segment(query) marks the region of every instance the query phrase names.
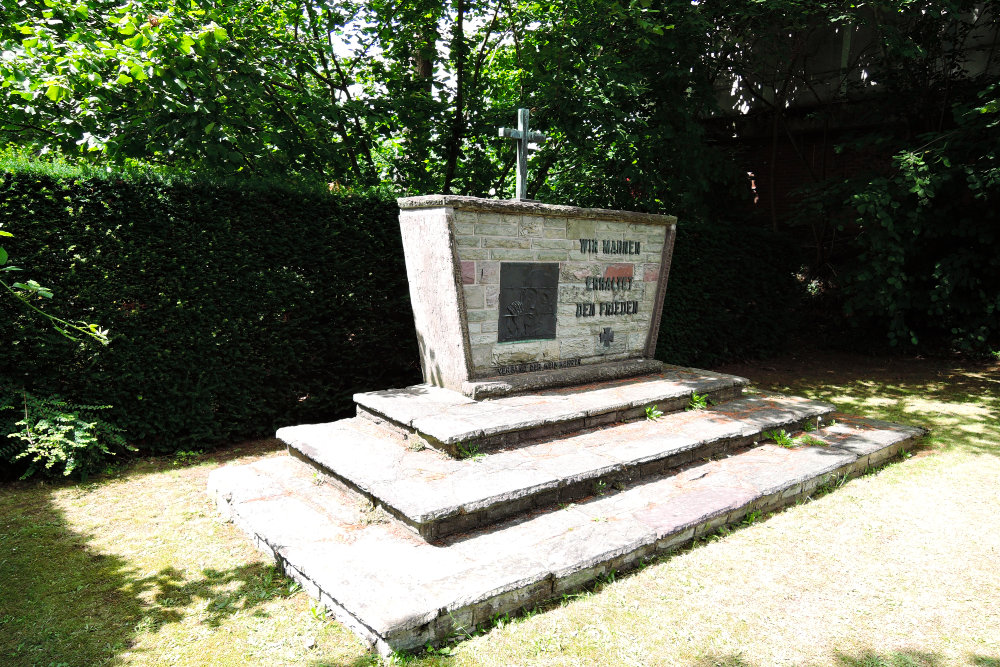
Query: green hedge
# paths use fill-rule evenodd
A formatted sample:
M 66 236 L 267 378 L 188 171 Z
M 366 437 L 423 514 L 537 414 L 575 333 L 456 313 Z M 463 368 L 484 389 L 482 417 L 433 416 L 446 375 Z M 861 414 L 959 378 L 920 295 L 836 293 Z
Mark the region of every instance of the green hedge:
M 128 441 L 149 453 L 201 449 L 236 438 L 269 434 L 281 425 L 332 420 L 352 413 L 352 393 L 419 382 L 419 368 L 394 199 L 386 193 L 344 194 L 268 182 L 229 184 L 137 176 L 102 176 L 22 170 L 0 174 L 0 226 L 16 235 L 4 241 L 13 263 L 56 293 L 47 307 L 62 317 L 98 323 L 112 332 L 110 346 L 71 343 L 12 299 L 0 299 L 0 317 L 8 333 L 0 350 L 0 378 L 39 397 L 57 395 L 75 404 L 113 406 L 99 414 L 104 421 L 123 429 Z M 681 223 L 657 355 L 673 363 L 707 364 L 774 351 L 787 335 L 786 319 L 796 303 L 792 253 L 769 233 L 737 226 Z M 12 423 L 18 413 L 7 410 L 0 417 Z
M 110 346 L 74 345 L 11 299 L 0 300 L 0 321 L 13 324 L 0 351 L 0 375 L 40 396 L 54 393 L 80 403 L 113 405 L 102 417 L 124 428 L 130 441 L 148 451 L 165 452 L 196 448 L 240 437 L 271 433 L 279 425 L 344 417 L 351 409 L 353 392 L 420 381 L 394 200 L 386 194 L 344 195 L 267 183 L 232 185 L 136 178 L 73 178 L 34 173 L 5 173 L 0 178 L 0 224 L 15 235 L 5 243 L 14 264 L 56 293 L 46 306 L 63 317 L 98 323 L 112 332 Z
M 799 313 L 803 300 L 803 290 L 794 275 L 799 266 L 797 247 L 789 240 L 767 230 L 742 224 L 680 221 L 659 334 L 656 358 L 682 365 L 705 366 L 778 353 L 799 327 Z

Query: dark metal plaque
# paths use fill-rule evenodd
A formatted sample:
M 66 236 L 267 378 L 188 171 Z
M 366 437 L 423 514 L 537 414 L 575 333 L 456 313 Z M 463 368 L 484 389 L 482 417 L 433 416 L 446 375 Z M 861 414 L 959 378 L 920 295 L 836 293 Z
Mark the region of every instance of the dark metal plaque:
M 559 269 L 557 263 L 502 262 L 500 272 L 498 342 L 507 342 L 540 339 L 556 339 L 556 329 Z

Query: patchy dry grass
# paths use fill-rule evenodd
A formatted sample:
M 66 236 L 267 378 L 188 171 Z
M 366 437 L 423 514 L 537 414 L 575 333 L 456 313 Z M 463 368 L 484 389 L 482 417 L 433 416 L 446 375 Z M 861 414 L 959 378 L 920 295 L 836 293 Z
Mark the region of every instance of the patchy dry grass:
M 928 426 L 933 432 L 911 457 L 823 496 L 694 547 L 525 618 L 500 622 L 486 633 L 452 646 L 451 655 L 423 655 L 400 660 L 415 665 L 673 665 L 889 667 L 955 665 L 1000 666 L 1000 368 L 918 360 L 876 360 L 848 355 L 783 359 L 726 369 L 753 378 L 759 386 L 833 401 L 844 411 Z M 134 665 L 362 665 L 378 663 L 348 631 L 311 611 L 312 602 L 262 560 L 236 528 L 220 522 L 203 489 L 208 471 L 228 460 L 276 454 L 274 441 L 244 445 L 184 467 L 168 461 L 142 461 L 117 476 L 82 486 L 29 484 L 0 487 L 0 656 L 4 665 Z
M 140 461 L 119 475 L 82 485 L 19 484 L 0 487 L 0 657 L 3 665 L 241 665 L 371 664 L 364 647 L 349 631 L 312 613 L 312 602 L 259 555 L 241 534 L 220 520 L 204 491 L 208 472 L 226 459 L 248 460 L 280 451 L 276 440 L 248 444 L 185 467 L 168 460 Z

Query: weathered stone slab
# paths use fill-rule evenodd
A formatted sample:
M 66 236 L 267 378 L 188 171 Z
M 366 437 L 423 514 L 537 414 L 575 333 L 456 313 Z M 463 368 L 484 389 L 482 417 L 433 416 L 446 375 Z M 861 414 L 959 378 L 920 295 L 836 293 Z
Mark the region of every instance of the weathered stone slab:
M 403 198 L 397 201 L 402 210 L 442 207 L 452 207 L 470 211 L 507 215 L 535 214 L 552 218 L 576 218 L 587 220 L 619 221 L 663 225 L 676 223 L 676 217 L 630 211 L 586 208 L 529 201 L 486 199 L 466 196 L 434 194 Z M 597 227 L 588 227 L 586 232 L 574 232 L 574 234 L 584 233 L 592 235 Z
M 212 471 L 208 486 L 224 513 L 252 537 L 258 547 L 275 558 L 308 591 L 332 609 L 336 617 L 384 653 L 443 641 L 452 633 L 488 621 L 493 614 L 511 613 L 581 587 L 612 568 L 620 570 L 636 565 L 641 558 L 673 549 L 696 535 L 742 519 L 746 512 L 763 505 L 770 509 L 793 502 L 827 479 L 860 473 L 858 451 L 869 457 L 897 448 L 924 430 L 863 420 L 842 421 L 828 429 L 821 428 L 812 435 L 831 444 L 787 449 L 768 444 L 721 459 L 700 463 L 675 475 L 655 478 L 617 490 L 610 487 L 565 508 L 535 513 L 491 528 L 429 544 L 394 521 L 374 521 L 359 499 L 336 485 L 315 483 L 314 469 L 290 457 L 277 457 Z
M 897 453 L 902 446 L 897 434 L 901 432 L 909 432 L 912 438 L 920 437 L 927 432 L 919 427 L 901 425 L 879 420 L 847 416 L 840 416 L 836 424 L 824 430 L 821 439 L 832 445 L 855 454 L 858 458 L 857 467 L 861 470 L 877 465 Z
M 550 438 L 483 456 L 457 460 L 432 449 L 413 451 L 394 438 L 380 437 L 361 418 L 333 423 L 282 428 L 276 435 L 295 453 L 367 496 L 427 539 L 436 539 L 559 502 L 567 502 L 592 493 L 595 486 L 636 480 L 678 465 L 755 442 L 766 428 L 791 428 L 807 419 L 814 422 L 834 410 L 830 404 L 787 396 L 756 396 L 732 401 L 709 410 L 671 413 L 655 421 L 644 420 Z M 458 400 L 453 410 L 437 417 L 455 420 L 480 410 L 477 433 L 488 433 L 502 423 L 524 424 L 527 405 L 533 398 L 521 396 L 495 401 L 470 403 Z
M 586 427 L 644 417 L 644 407 L 657 404 L 662 412 L 681 410 L 687 405 L 692 393 L 705 394 L 717 402 L 737 397 L 748 382 L 745 378 L 689 368 L 666 366 L 662 372 L 635 378 L 607 380 L 590 384 L 479 401 L 472 400 L 460 393 L 427 385 L 357 394 L 353 397 L 360 410 L 384 419 L 427 440 L 431 444 L 453 451 L 459 443 L 481 449 L 522 442 L 527 439 L 566 432 Z
M 464 382 L 462 388 L 462 394 L 477 400 L 502 397 L 508 395 L 559 387 L 632 377 L 660 372 L 663 368 L 663 362 L 653 359 L 627 359 L 619 361 L 592 364 L 532 373 L 518 374 L 493 379 Z
M 583 366 L 594 366 L 625 360 L 640 360 L 652 366 L 675 235 L 676 217 L 611 211 L 448 196 L 400 198 L 400 224 L 424 382 L 467 393 L 478 398 L 594 379 L 594 368 L 579 375 L 552 372 Z

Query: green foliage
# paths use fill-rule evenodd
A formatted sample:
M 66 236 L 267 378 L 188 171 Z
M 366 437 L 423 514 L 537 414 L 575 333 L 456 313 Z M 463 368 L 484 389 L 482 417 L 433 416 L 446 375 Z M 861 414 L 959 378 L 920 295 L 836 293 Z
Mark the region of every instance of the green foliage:
M 786 237 L 750 225 L 680 221 L 676 241 L 657 345 L 656 358 L 681 365 L 709 365 L 731 360 L 777 353 L 796 331 L 803 291 L 795 276 L 798 266 L 796 249 Z
M 173 462 L 174 465 L 185 466 L 191 465 L 196 462 L 203 453 L 202 451 L 198 450 L 190 451 L 180 450 L 174 453 Z
M 645 410 L 646 418 L 649 420 L 655 421 L 663 416 L 663 412 L 659 409 L 657 405 L 646 406 Z
M 471 443 L 467 444 L 460 442 L 456 446 L 456 452 L 459 459 L 465 460 L 478 461 L 485 458 L 485 454 L 481 452 L 475 443 Z
M 4 3 L 7 19 L 0 33 L 0 46 L 13 56 L 0 61 L 0 76 L 8 104 L 1 128 L 14 137 L 47 136 L 47 145 L 90 153 L 108 153 L 115 156 L 143 156 L 150 152 L 186 154 L 193 143 L 208 155 L 235 148 L 223 133 L 213 134 L 212 117 L 225 109 L 225 99 L 245 95 L 243 76 L 223 77 L 219 70 L 230 74 L 233 52 L 229 32 L 217 22 L 239 10 L 183 1 L 150 2 L 131 0 L 119 4 L 84 2 L 77 0 L 48 0 L 44 3 Z
M 825 184 L 810 195 L 813 212 L 838 221 L 840 232 L 848 236 L 850 244 L 835 281 L 831 285 L 853 334 L 848 341 L 864 341 L 870 346 L 873 331 L 892 347 L 914 350 L 948 350 L 985 356 L 1000 346 L 1000 237 L 997 213 L 1000 196 L 1000 153 L 997 149 L 998 112 L 993 108 L 1000 91 L 994 84 L 983 89 L 973 104 L 956 104 L 952 126 L 907 139 L 897 139 L 888 144 L 899 148 L 887 168 L 873 170 L 838 184 Z
M 26 464 L 21 480 L 40 472 L 75 476 L 84 479 L 90 474 L 102 468 L 107 459 L 118 452 L 135 449 L 127 444 L 120 428 L 102 419 L 96 413 L 110 409 L 109 405 L 77 405 L 53 396 L 41 398 L 22 390 L 18 391 L 8 386 L 0 388 L 0 410 L 13 412 L 20 418 L 5 429 L 7 436 L 14 441 L 13 446 L 0 447 L 0 456 L 9 464 Z M 1 420 L 7 415 L 0 415 Z
M 795 438 L 794 441 L 797 446 L 805 446 L 828 447 L 829 443 L 819 438 L 808 434 L 804 434 Z
M 794 440 L 785 429 L 772 429 L 764 431 L 761 435 L 764 439 L 773 441 L 778 446 L 786 448 L 791 448 L 797 446 Z
M 707 409 L 709 406 L 708 394 L 702 394 L 692 393 L 687 407 L 686 408 L 687 411 L 702 410 Z
M 103 344 L 108 344 L 107 331 L 102 329 L 97 324 L 90 324 L 82 321 L 74 322 L 69 322 L 42 310 L 33 302 L 40 299 L 49 299 L 53 298 L 53 292 L 33 279 L 25 279 L 26 282 L 18 282 L 8 283 L 0 278 L 0 290 L 6 293 L 2 295 L 12 297 L 37 314 L 47 319 L 58 332 L 70 340 L 79 341 L 78 335 L 82 334 Z M 0 274 L 11 273 L 21 271 L 18 267 L 7 264 L 9 255 L 5 248 L 0 245 Z M 12 234 L 0 229 L 0 237 L 11 238 Z
M 666 208 L 686 219 L 711 209 L 713 197 L 706 197 L 706 192 L 724 193 L 736 170 L 718 150 L 705 143 L 702 119 L 715 108 L 716 93 L 711 89 L 711 66 L 704 58 L 711 30 L 702 19 L 700 7 L 691 3 L 671 1 L 624 3 L 595 0 L 574 0 L 555 4 L 524 3 L 521 8 L 523 20 L 533 28 L 525 32 L 517 60 L 522 86 L 550 138 L 538 150 L 529 191 L 544 201 L 566 201 L 583 206 L 659 211 Z
M 687 214 L 703 205 L 707 189 L 731 179 L 734 169 L 703 141 L 699 119 L 715 105 L 709 63 L 703 58 L 711 32 L 696 5 L 680 0 L 631 3 L 601 0 L 570 0 L 559 3 L 392 2 L 335 0 L 319 5 L 282 0 L 207 2 L 127 0 L 117 3 L 48 0 L 44 3 L 4 3 L 5 21 L 0 28 L 0 50 L 12 56 L 0 60 L 0 142 L 11 141 L 42 151 L 61 150 L 85 160 L 146 161 L 175 168 L 231 174 L 238 172 L 311 174 L 354 187 L 390 182 L 408 191 L 507 196 L 513 189 L 514 146 L 497 135 L 496 127 L 511 124 L 517 106 L 532 106 L 536 125 L 551 137 L 534 156 L 529 196 L 565 203 L 660 210 L 669 202 L 673 212 Z
M 919 150 L 902 150 L 893 157 L 894 169 L 889 175 L 872 179 L 848 201 L 858 215 L 858 263 L 844 279 L 845 310 L 848 315 L 858 314 L 862 326 L 874 321 L 879 330 L 885 331 L 891 345 L 919 346 L 923 339 L 935 346 L 946 345 L 962 351 L 982 354 L 1000 345 L 1000 234 L 997 227 L 997 208 L 1000 203 L 1000 157 L 995 140 L 996 121 L 988 122 L 975 109 L 959 119 L 967 124 L 950 137 L 937 134 L 923 138 L 926 142 L 939 142 Z
M 385 193 L 353 193 L 260 181 L 233 184 L 135 174 L 67 177 L 27 171 L 0 174 L 0 224 L 15 233 L 10 247 L 27 273 L 47 277 L 68 320 L 99 321 L 112 332 L 110 345 L 101 348 L 72 343 L 13 303 L 0 303 L 0 320 L 11 323 L 8 344 L 0 349 L 0 376 L 22 379 L 29 393 L 40 396 L 56 393 L 80 404 L 110 404 L 104 419 L 125 429 L 130 442 L 150 452 L 190 451 L 236 438 L 270 433 L 282 424 L 329 420 L 349 413 L 354 391 L 410 384 L 419 379 L 395 202 Z

